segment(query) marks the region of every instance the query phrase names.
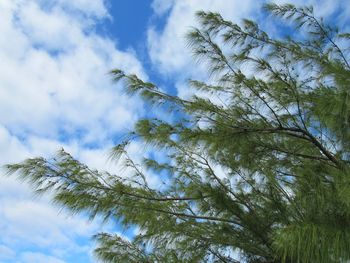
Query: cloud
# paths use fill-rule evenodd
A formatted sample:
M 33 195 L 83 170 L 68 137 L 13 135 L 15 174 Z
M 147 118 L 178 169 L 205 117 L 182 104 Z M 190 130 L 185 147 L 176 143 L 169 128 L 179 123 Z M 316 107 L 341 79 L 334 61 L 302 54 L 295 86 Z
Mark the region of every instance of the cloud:
M 68 262 L 87 262 L 91 258 L 93 263 L 91 252 L 93 246 L 91 239 L 93 234 L 103 231 L 115 231 L 115 224 L 102 224 L 98 217 L 90 223 L 84 215 L 72 215 L 66 211 L 52 205 L 50 195 L 40 197 L 34 196 L 29 185 L 20 182 L 12 177 L 0 177 L 0 219 L 0 230 L 2 234 L 0 238 L 0 255 L 2 251 L 1 261 L 12 262 L 16 254 L 16 259 L 25 251 L 24 255 L 20 262 L 41 262 L 45 260 L 52 260 L 56 258 Z M 0 125 L 0 146 L 10 151 L 0 151 L 0 164 L 11 162 L 18 162 L 24 158 L 36 156 L 51 156 L 58 148 L 63 146 L 76 157 L 91 167 L 128 176 L 127 170 L 121 173 L 115 163 L 107 162 L 107 149 L 87 149 L 79 146 L 77 142 L 67 144 L 54 140 L 32 136 L 25 142 L 20 141 L 5 128 Z M 133 144 L 130 149 L 132 155 L 136 156 L 140 148 L 138 144 Z M 73 260 L 78 257 L 82 257 L 81 261 Z M 36 251 L 40 251 L 39 256 Z
M 163 15 L 171 9 L 174 3 L 174 0 L 154 0 L 152 3 L 152 8 L 155 14 L 157 14 L 159 16 Z
M 250 0 L 246 1 L 230 0 L 204 0 L 182 1 L 164 1 L 154 0 L 152 5 L 155 13 L 159 15 L 163 15 L 170 10 L 169 15 L 163 28 L 159 29 L 155 26 L 149 28 L 148 33 L 148 48 L 151 59 L 156 68 L 165 75 L 177 76 L 177 79 L 189 77 L 187 75 L 200 75 L 201 69 L 197 70 L 202 66 L 193 64 L 193 58 L 189 49 L 186 43 L 185 34 L 193 27 L 199 26 L 194 15 L 196 11 L 201 10 L 218 12 L 226 19 L 239 23 L 242 18 L 250 18 L 255 20 L 261 18 L 260 10 L 264 1 L 258 2 Z M 315 13 L 319 16 L 328 16 L 337 12 L 341 12 L 338 16 L 343 24 L 350 13 L 350 8 L 346 1 L 338 0 L 326 0 L 322 1 L 310 0 L 297 0 L 292 3 L 298 5 L 314 5 Z M 276 3 L 286 3 L 292 1 L 284 0 L 275 0 Z M 268 21 L 261 21 L 262 25 L 268 23 Z
M 75 235 L 88 236 L 91 232 L 93 230 L 81 221 L 75 218 L 66 218 L 67 216 L 58 214 L 57 209 L 47 205 L 45 201 L 33 200 L 18 200 L 14 203 L 12 199 L 3 199 L 4 203 L 0 210 L 2 220 L 1 227 L 3 235 L 2 240 L 3 243 L 13 246 L 18 246 L 22 243 L 35 246 L 37 248 L 49 248 L 53 247 L 57 248 L 62 247 L 62 248 L 67 247 L 67 251 L 74 251 L 77 246 L 70 238 Z
M 15 251 L 14 251 L 8 247 L 3 245 L 0 245 L 0 260 L 12 260 L 14 259 L 16 254 Z
M 83 12 L 85 15 L 94 17 L 99 18 L 110 17 L 110 16 L 106 7 L 106 0 L 99 0 L 95 1 L 87 0 L 77 0 L 73 1 L 69 0 L 50 0 L 51 2 L 55 2 L 58 4 L 71 10 L 77 10 Z
M 168 1 L 162 4 L 157 0 L 153 0 L 153 6 L 154 12 L 158 15 L 163 15 L 168 12 L 168 14 L 164 27 L 160 29 L 155 26 L 149 28 L 147 36 L 149 54 L 153 64 L 161 74 L 172 80 L 177 91 L 177 95 L 186 99 L 190 98 L 195 92 L 197 96 L 209 98 L 214 103 L 222 104 L 223 98 L 215 97 L 211 94 L 206 94 L 188 86 L 188 79 L 194 79 L 210 83 L 211 80 L 208 73 L 208 67 L 206 63 L 198 63 L 192 54 L 185 36 L 194 27 L 198 27 L 199 24 L 195 16 L 196 12 L 202 10 L 220 13 L 225 19 L 239 23 L 241 19 L 253 16 L 260 10 L 261 6 L 256 4 L 256 1 L 251 0 L 243 1 L 234 0 L 230 1 L 224 0 L 204 0 L 182 1 Z
M 58 4 L 54 8 L 46 9 L 36 1 L 6 1 L 1 2 L 0 14 L 2 18 L 2 24 L 0 38 L 0 85 L 3 87 L 0 92 L 0 121 L 14 133 L 22 136 L 31 133 L 52 138 L 77 136 L 87 143 L 97 140 L 101 142 L 117 132 L 130 127 L 142 110 L 142 103 L 128 97 L 121 93 L 120 87 L 112 84 L 107 72 L 114 67 L 121 68 L 128 72 L 133 73 L 146 77 L 141 64 L 132 52 L 125 52 L 119 51 L 111 40 L 100 36 L 92 29 L 85 27 L 80 18 L 70 15 Z
M 21 254 L 19 263 L 34 263 L 32 262 L 39 263 L 64 263 L 64 261 L 52 256 L 48 256 L 44 254 L 41 253 L 25 252 Z
M 162 14 L 166 10 L 171 10 L 163 29 L 159 30 L 152 26 L 148 31 L 148 47 L 151 60 L 158 70 L 164 74 L 178 75 L 187 77 L 189 72 L 193 73 L 193 69 L 199 67 L 194 65 L 192 56 L 186 42 L 185 35 L 190 29 L 198 24 L 195 18 L 195 12 L 199 10 L 212 11 L 221 13 L 224 18 L 237 22 L 242 18 L 250 15 L 252 11 L 256 11 L 256 1 L 249 0 L 245 1 L 240 1 L 234 0 L 230 1 L 222 0 L 193 0 L 191 1 L 167 1 L 163 4 L 159 3 L 162 1 L 153 1 L 153 6 L 155 13 Z
M 350 9 L 349 5 L 346 1 L 338 0 L 325 0 L 321 1 L 313 0 L 295 0 L 291 2 L 292 1 L 284 0 L 274 0 L 273 2 L 280 4 L 291 3 L 297 6 L 313 6 L 314 10 L 314 14 L 315 13 L 317 17 L 326 17 L 332 15 L 337 11 L 341 14 L 338 14 L 338 19 L 343 20 L 348 19 L 348 14 L 350 14 Z M 342 22 L 343 21 L 338 21 L 338 22 Z
M 89 244 L 90 238 L 93 234 L 107 227 L 101 224 L 98 220 L 89 223 L 84 216 L 71 216 L 63 210 L 62 211 L 50 203 L 50 196 L 46 196 L 41 198 L 34 198 L 30 188 L 27 184 L 22 183 L 12 177 L 0 177 L 0 219 L 0 230 L 2 234 L 0 238 L 0 246 L 1 262 L 13 262 L 15 255 L 19 255 L 25 248 L 27 252 L 34 251 L 40 251 L 46 255 L 48 260 L 53 260 L 52 256 L 68 260 L 80 255 L 88 255 L 91 248 Z M 35 137 L 31 137 L 25 144 L 0 125 L 0 143 L 1 149 L 6 149 L 6 151 L 0 151 L 0 165 L 10 162 L 17 162 L 27 157 L 32 157 L 38 155 L 48 156 L 57 149 L 61 142 Z M 80 153 L 88 152 L 75 144 L 65 145 L 73 151 Z M 33 260 L 37 257 L 27 257 L 28 253 L 20 262 L 50 262 L 45 260 L 41 261 Z M 100 159 L 104 158 L 97 152 L 94 157 L 90 156 L 91 160 Z M 85 256 L 84 262 L 89 259 L 89 256 Z
M 107 72 L 113 68 L 119 68 L 147 79 L 141 64 L 132 50 L 120 51 L 112 40 L 102 36 L 97 32 L 96 25 L 110 18 L 104 0 L 91 1 L 83 0 L 72 1 L 64 0 L 1 0 L 0 5 L 1 26 L 0 31 L 0 148 L 0 166 L 6 163 L 18 162 L 28 157 L 41 156 L 49 156 L 62 147 L 84 162 L 93 167 L 116 171 L 116 167 L 106 165 L 106 150 L 112 146 L 117 135 L 130 129 L 143 112 L 143 105 L 140 100 L 128 97 L 121 92 L 121 87 L 112 83 Z M 13 178 L 0 177 L 0 230 L 2 234 L 0 238 L 0 262 L 7 262 L 89 262 L 91 248 L 90 241 L 91 235 L 110 226 L 100 226 L 99 220 L 87 224 L 85 216 L 69 216 L 64 210 L 59 213 L 57 207 L 51 206 L 49 197 L 34 198 L 28 185 L 19 182 Z
M 164 27 L 159 29 L 159 26 L 150 27 L 148 31 L 148 48 L 151 59 L 154 65 L 163 75 L 172 77 L 176 84 L 180 96 L 187 95 L 193 93 L 185 82 L 189 78 L 203 79 L 203 76 L 207 76 L 207 72 L 203 63 L 196 64 L 186 43 L 185 34 L 193 27 L 199 26 L 194 15 L 196 11 L 201 10 L 218 12 L 226 19 L 239 23 L 242 18 L 249 18 L 257 21 L 265 28 L 269 30 L 272 22 L 268 17 L 262 15 L 260 12 L 262 5 L 265 1 L 254 1 L 250 0 L 246 1 L 232 0 L 233 1 L 221 0 L 165 1 L 153 0 L 153 8 L 156 15 L 165 15 L 169 11 Z M 313 5 L 317 16 L 325 17 L 336 14 L 336 18 L 342 27 L 348 26 L 348 19 L 350 12 L 350 8 L 346 1 L 338 0 L 333 1 L 331 0 L 320 1 L 312 0 L 297 0 L 292 3 L 298 5 Z M 275 0 L 276 3 L 289 3 L 292 1 L 286 0 Z M 269 32 L 273 34 L 277 32 Z

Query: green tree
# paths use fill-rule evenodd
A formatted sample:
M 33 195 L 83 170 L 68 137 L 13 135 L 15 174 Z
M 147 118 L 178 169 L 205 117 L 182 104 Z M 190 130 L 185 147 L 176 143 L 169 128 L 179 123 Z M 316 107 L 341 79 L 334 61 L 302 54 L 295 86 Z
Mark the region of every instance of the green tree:
M 112 157 L 126 160 L 125 164 L 134 174 L 128 178 L 92 170 L 62 150 L 52 159 L 36 158 L 7 166 L 10 173 L 17 172 L 21 178 L 30 181 L 37 192 L 53 191 L 55 201 L 73 212 L 86 212 L 92 217 L 100 214 L 107 220 L 117 220 L 126 227 L 137 225 L 140 229 L 139 233 L 131 242 L 111 233 L 100 233 L 95 236 L 98 243 L 95 255 L 107 262 L 236 262 L 232 255 L 239 254 L 243 262 L 344 262 L 350 260 L 350 175 L 349 171 L 350 141 L 350 68 L 346 51 L 349 43 L 350 34 L 344 34 L 314 16 L 312 8 L 269 4 L 264 7 L 272 15 L 292 22 L 298 30 L 289 30 L 290 36 L 273 39 L 253 21 L 245 20 L 239 25 L 225 20 L 217 13 L 197 12 L 201 27 L 188 33 L 189 43 L 196 57 L 208 67 L 211 78 L 209 84 L 194 80 L 188 83 L 199 91 L 221 99 L 217 100 L 196 96 L 186 100 L 165 93 L 152 83 L 144 82 L 134 75 L 127 75 L 118 69 L 111 72 L 116 81 L 124 81 L 127 92 L 141 96 L 148 102 L 161 108 L 176 111 L 179 118 L 173 122 L 150 118 L 140 120 L 124 142 L 113 148 Z M 162 152 L 168 161 L 161 162 L 145 158 L 141 167 L 128 156 L 127 147 L 132 140 L 141 141 Z M 147 183 L 146 174 L 150 171 L 157 172 L 167 179 L 167 183 L 159 189 L 152 189 Z

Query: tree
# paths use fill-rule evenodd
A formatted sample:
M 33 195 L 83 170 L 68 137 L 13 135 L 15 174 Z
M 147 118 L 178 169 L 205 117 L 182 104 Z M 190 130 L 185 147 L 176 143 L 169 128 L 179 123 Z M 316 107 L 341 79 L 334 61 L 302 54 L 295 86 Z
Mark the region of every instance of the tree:
M 312 8 L 284 5 L 268 4 L 264 7 L 271 14 L 293 22 L 298 30 L 283 38 L 272 38 L 253 21 L 244 19 L 241 26 L 225 20 L 217 13 L 197 12 L 201 27 L 188 33 L 189 43 L 196 57 L 208 66 L 211 79 L 208 83 L 192 80 L 189 84 L 200 92 L 221 98 L 217 101 L 201 96 L 194 96 L 189 100 L 166 94 L 155 85 L 118 70 L 110 72 L 116 81 L 123 81 L 129 94 L 138 94 L 151 104 L 177 112 L 180 117 L 174 122 L 150 118 L 139 120 L 127 139 L 112 149 L 112 158 L 122 158 L 134 174 L 128 178 L 92 170 L 62 150 L 52 159 L 36 158 L 7 166 L 10 173 L 17 172 L 21 178 L 30 181 L 37 192 L 53 191 L 55 201 L 73 212 L 86 212 L 93 218 L 100 214 L 107 220 L 117 220 L 125 226 L 139 226 L 140 232 L 131 242 L 111 233 L 99 233 L 95 237 L 98 242 L 95 255 L 107 262 L 235 262 L 234 255 L 238 253 L 243 262 L 344 262 L 350 260 L 350 132 L 350 69 L 346 49 L 349 42 L 350 34 L 341 33 L 334 27 L 315 17 Z M 145 158 L 141 167 L 128 156 L 127 147 L 132 140 L 139 140 L 165 153 L 167 161 L 162 162 Z M 159 172 L 168 182 L 163 188 L 153 189 L 147 184 L 147 171 Z

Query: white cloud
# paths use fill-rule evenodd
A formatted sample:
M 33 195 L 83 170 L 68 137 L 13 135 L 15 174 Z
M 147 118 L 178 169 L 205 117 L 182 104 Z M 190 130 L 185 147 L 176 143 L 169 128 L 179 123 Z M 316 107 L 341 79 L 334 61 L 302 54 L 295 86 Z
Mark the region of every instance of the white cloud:
M 147 79 L 141 64 L 133 51 L 119 51 L 112 40 L 101 36 L 96 32 L 95 25 L 104 19 L 110 19 L 104 0 L 89 1 L 85 0 L 70 1 L 64 0 L 1 0 L 0 5 L 0 88 L 0 150 L 0 166 L 6 163 L 19 162 L 25 158 L 37 156 L 51 156 L 54 152 L 63 147 L 89 165 L 98 168 L 117 169 L 113 167 L 106 167 L 106 156 L 103 152 L 112 145 L 111 136 L 129 129 L 142 112 L 142 102 L 122 94 L 119 87 L 112 84 L 107 72 L 113 68 L 120 68 L 130 73 L 135 73 Z M 15 253 L 17 262 L 63 262 L 67 259 L 72 259 L 72 255 L 89 255 L 90 246 L 86 246 L 92 234 L 107 226 L 100 226 L 98 222 L 87 223 L 84 216 L 68 216 L 65 211 L 58 212 L 58 208 L 51 205 L 48 197 L 34 199 L 29 186 L 12 178 L 0 177 L 0 230 L 2 234 L 0 238 L 0 260 L 11 260 Z M 87 148 L 85 144 L 92 144 L 96 149 Z
M 107 72 L 114 67 L 118 67 L 145 77 L 140 63 L 132 52 L 124 52 L 117 50 L 114 43 L 109 39 L 101 37 L 92 30 L 86 29 L 79 18 L 72 16 L 59 6 L 50 9 L 46 9 L 35 1 L 17 1 L 11 2 L 7 0 L 0 3 L 0 15 L 2 19 L 2 26 L 0 30 L 0 84 L 2 88 L 0 92 L 0 122 L 16 134 L 31 133 L 56 138 L 65 133 L 72 136 L 78 131 L 81 137 L 88 142 L 97 139 L 101 142 L 112 134 L 126 128 L 130 127 L 136 119 L 142 108 L 142 102 L 126 97 L 118 90 L 117 86 L 112 84 Z
M 277 21 L 265 16 L 260 12 L 264 2 L 270 1 L 240 1 L 236 0 L 230 1 L 225 0 L 213 1 L 209 0 L 201 1 L 165 1 L 162 5 L 160 0 L 153 0 L 153 7 L 156 14 L 161 15 L 170 10 L 165 26 L 162 30 L 158 30 L 154 27 L 149 28 L 148 35 L 148 46 L 151 59 L 154 64 L 164 75 L 171 76 L 177 90 L 179 96 L 187 99 L 195 93 L 198 96 L 209 98 L 213 103 L 222 104 L 223 98 L 214 97 L 210 94 L 206 94 L 190 87 L 187 82 L 188 79 L 194 79 L 204 81 L 208 83 L 212 80 L 208 75 L 207 66 L 205 62 L 197 63 L 186 43 L 185 34 L 193 27 L 199 27 L 194 15 L 196 11 L 200 10 L 218 12 L 226 19 L 239 24 L 242 18 L 246 18 L 254 20 L 265 30 L 272 36 L 282 32 L 277 32 L 276 25 Z M 324 17 L 330 23 L 335 23 L 346 33 L 350 28 L 349 24 L 350 6 L 346 1 L 338 0 L 326 0 L 322 1 L 310 0 L 296 0 L 291 2 L 297 6 L 313 6 L 316 17 Z M 252 68 L 246 65 L 240 69 L 246 74 L 260 77 Z M 289 0 L 273 0 L 278 4 L 291 3 Z M 223 50 L 230 49 L 229 45 L 222 45 Z M 337 44 L 345 49 L 344 43 L 338 42 Z
M 83 24 L 79 24 L 77 20 L 70 16 L 61 9 L 55 9 L 48 11 L 43 10 L 36 2 L 29 1 L 16 8 L 14 25 L 21 28 L 22 32 L 26 35 L 31 43 L 37 45 L 41 45 L 45 48 L 51 50 L 66 50 L 74 47 L 78 40 L 82 40 L 84 37 L 80 29 Z
M 93 234 L 105 228 L 98 221 L 88 222 L 84 216 L 70 216 L 64 211 L 59 212 L 58 208 L 51 205 L 49 196 L 38 198 L 34 198 L 30 188 L 27 184 L 20 182 L 12 177 L 0 177 L 0 219 L 0 230 L 2 234 L 0 238 L 0 249 L 1 259 L 6 260 L 11 260 L 12 251 L 21 252 L 21 247 L 34 247 L 35 251 L 40 250 L 46 251 L 49 260 L 52 255 L 59 254 L 61 258 L 69 257 L 72 255 L 77 255 L 81 253 L 86 255 L 91 249 L 84 244 L 88 241 Z M 0 165 L 10 162 L 17 162 L 27 157 L 32 157 L 38 155 L 48 155 L 57 150 L 60 143 L 57 141 L 51 141 L 47 139 L 41 139 L 37 137 L 30 138 L 25 145 L 6 129 L 0 126 L 0 147 L 8 151 L 0 151 Z M 85 151 L 73 144 L 66 147 L 80 153 Z M 22 262 L 40 262 L 35 260 L 30 261 L 26 256 Z M 95 158 L 91 157 L 91 159 L 104 158 L 96 154 Z M 79 239 L 86 240 L 82 243 L 77 241 Z
M 15 251 L 14 251 L 8 247 L 3 245 L 0 245 L 0 260 L 12 260 L 14 259 L 16 254 Z
M 198 63 L 194 57 L 187 43 L 185 36 L 193 27 L 198 27 L 199 25 L 194 13 L 201 10 L 216 12 L 220 13 L 225 19 L 239 23 L 242 18 L 250 17 L 258 11 L 261 6 L 252 0 L 243 1 L 233 0 L 232 1 L 220 0 L 166 1 L 162 7 L 161 1 L 155 0 L 152 4 L 156 14 L 161 15 L 170 9 L 170 12 L 163 29 L 159 30 L 154 27 L 150 27 L 148 31 L 148 48 L 151 59 L 156 68 L 164 75 L 169 76 L 174 80 L 178 95 L 183 98 L 187 99 L 196 93 L 196 95 L 208 98 L 215 103 L 222 104 L 221 99 L 205 93 L 192 89 L 187 83 L 187 79 L 194 79 L 202 81 L 209 81 L 208 72 L 208 65 L 205 63 Z
M 186 44 L 185 34 L 193 27 L 199 26 L 194 15 L 196 11 L 201 10 L 218 12 L 226 19 L 239 23 L 242 18 L 247 18 L 259 21 L 263 27 L 269 30 L 272 22 L 270 19 L 262 18 L 260 11 L 265 1 L 213 0 L 167 1 L 153 0 L 153 6 L 154 12 L 158 15 L 164 14 L 170 10 L 169 16 L 167 17 L 165 27 L 159 30 L 155 26 L 148 29 L 148 48 L 151 59 L 156 68 L 165 75 L 170 76 L 175 80 L 179 96 L 187 97 L 194 93 L 185 82 L 190 78 L 206 80 L 207 73 L 205 63 L 196 64 L 190 50 Z M 349 27 L 348 19 L 350 12 L 350 6 L 347 1 L 337 0 L 326 0 L 322 1 L 310 0 L 297 0 L 293 1 L 285 0 L 275 0 L 276 3 L 292 3 L 296 5 L 314 5 L 315 14 L 319 17 L 326 17 L 336 13 L 336 18 L 342 27 Z M 277 32 L 269 32 L 273 34 Z
M 109 17 L 108 11 L 106 7 L 106 0 L 93 0 L 95 1 L 87 0 L 73 0 L 75 1 L 67 0 L 51 0 L 51 2 L 56 2 L 64 7 L 74 10 L 78 10 L 89 16 L 100 17 Z
M 84 215 L 71 215 L 64 210 L 59 209 L 59 207 L 51 205 L 51 199 L 49 195 L 38 197 L 34 196 L 29 185 L 20 182 L 13 177 L 0 177 L 0 219 L 0 230 L 2 234 L 0 238 L 0 255 L 3 250 L 3 255 L 0 259 L 10 260 L 11 251 L 16 251 L 18 255 L 22 251 L 21 247 L 32 248 L 46 252 L 43 259 L 53 259 L 54 256 L 64 260 L 67 259 L 71 260 L 74 255 L 86 255 L 90 256 L 93 245 L 90 241 L 91 236 L 98 232 L 111 230 L 112 225 L 106 224 L 101 224 L 98 218 L 90 223 Z M 10 152 L 0 151 L 0 165 L 10 162 L 17 162 L 27 157 L 40 156 L 51 156 L 59 147 L 63 146 L 76 157 L 91 167 L 112 172 L 119 173 L 118 167 L 115 163 L 107 162 L 107 149 L 87 149 L 79 147 L 78 143 L 65 144 L 58 141 L 32 136 L 27 141 L 23 142 L 19 140 L 6 129 L 0 126 L 0 145 L 2 149 L 8 149 Z M 33 259 L 37 257 L 27 257 L 27 252 L 21 262 L 41 262 Z M 131 154 L 140 149 L 136 144 L 131 147 Z
M 19 263 L 31 263 L 35 262 L 36 263 L 65 263 L 62 260 L 52 256 L 48 256 L 44 254 L 41 253 L 25 252 L 21 254 Z
M 155 13 L 156 14 L 160 16 L 165 14 L 166 12 L 170 10 L 174 3 L 174 0 L 154 0 L 152 3 L 152 8 Z
M 181 0 L 170 2 L 166 0 L 167 4 L 164 8 L 160 3 L 162 1 L 154 1 L 153 5 L 156 13 L 162 13 L 164 9 L 169 10 L 172 3 L 171 10 L 164 29 L 158 31 L 154 28 L 150 28 L 148 32 L 148 44 L 150 57 L 159 70 L 165 74 L 173 74 L 188 77 L 188 72 L 193 73 L 193 69 L 198 68 L 198 65 L 194 65 L 192 56 L 186 43 L 185 35 L 190 29 L 198 24 L 195 18 L 195 12 L 201 10 L 218 12 L 222 14 L 224 18 L 237 22 L 242 18 L 248 16 L 250 12 L 255 11 L 256 1 L 250 0 L 242 1 L 234 0 L 230 1 L 224 0 L 197 0 L 187 1 Z
M 314 0 L 296 0 L 292 1 L 284 0 L 274 0 L 275 3 L 280 4 L 291 3 L 297 6 L 313 6 L 315 15 L 318 17 L 326 17 L 332 14 L 338 10 L 341 14 L 342 15 L 338 17 L 344 16 L 350 13 L 350 9 L 349 4 L 347 1 L 339 0 L 324 0 L 320 1 Z

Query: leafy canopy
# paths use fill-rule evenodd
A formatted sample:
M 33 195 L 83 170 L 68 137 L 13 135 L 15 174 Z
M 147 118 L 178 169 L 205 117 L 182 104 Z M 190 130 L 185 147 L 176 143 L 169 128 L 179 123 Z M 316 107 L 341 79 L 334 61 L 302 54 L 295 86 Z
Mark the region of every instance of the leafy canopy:
M 296 26 L 292 36 L 280 38 L 272 38 L 253 21 L 245 20 L 239 25 L 225 20 L 217 13 L 197 12 L 201 27 L 188 33 L 189 44 L 199 62 L 208 67 L 211 78 L 208 83 L 192 80 L 188 84 L 206 96 L 195 95 L 188 100 L 167 94 L 153 84 L 118 70 L 110 72 L 116 81 L 123 81 L 127 93 L 139 95 L 151 104 L 177 112 L 180 117 L 174 122 L 148 118 L 137 121 L 135 129 L 125 141 L 113 148 L 112 158 L 121 158 L 134 175 L 126 178 L 90 169 L 62 150 L 52 159 L 36 158 L 7 166 L 10 173 L 15 172 L 23 179 L 31 182 L 37 192 L 54 191 L 54 201 L 72 211 L 88 213 L 93 218 L 100 214 L 107 220 L 117 220 L 125 226 L 137 226 L 141 229 L 133 240 L 126 240 L 112 233 L 100 233 L 95 236 L 98 246 L 95 251 L 98 258 L 107 262 L 237 262 L 237 254 L 243 262 L 344 262 L 350 260 L 350 176 L 349 172 L 350 140 L 350 68 L 348 60 L 349 34 L 341 33 L 334 27 L 315 17 L 311 8 L 269 4 L 264 7 L 272 15 L 291 22 Z M 141 167 L 129 157 L 127 149 L 132 140 L 142 141 L 164 154 L 165 163 L 146 157 Z M 156 190 L 147 184 L 147 172 L 159 173 L 167 183 Z

